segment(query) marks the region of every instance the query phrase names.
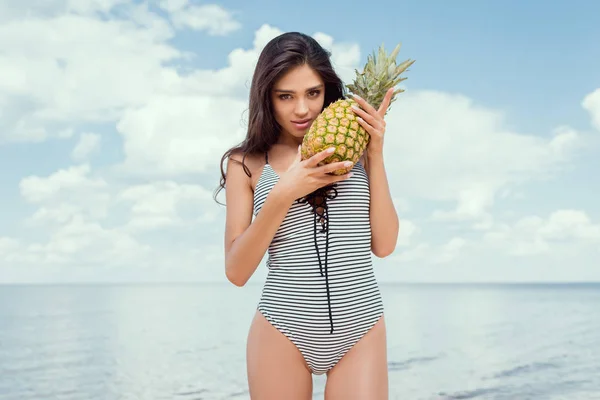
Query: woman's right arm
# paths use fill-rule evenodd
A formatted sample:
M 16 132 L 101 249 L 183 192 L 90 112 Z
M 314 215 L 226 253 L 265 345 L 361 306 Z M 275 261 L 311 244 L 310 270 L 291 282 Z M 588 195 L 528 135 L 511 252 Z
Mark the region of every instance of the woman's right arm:
M 247 176 L 239 163 L 229 160 L 227 170 L 226 199 L 227 208 L 226 215 L 225 244 L 225 270 L 228 280 L 237 286 L 244 286 L 255 271 L 267 250 L 276 232 L 293 202 L 277 190 L 273 190 L 267 197 L 260 211 L 253 222 L 253 192 Z
M 332 152 L 324 151 L 316 154 L 307 160 L 301 161 L 300 147 L 297 156 L 294 162 L 286 172 L 281 175 L 278 181 L 268 195 L 256 218 L 252 222 L 253 210 L 253 192 L 248 178 L 239 162 L 233 162 L 229 158 L 227 166 L 226 206 L 225 251 L 225 270 L 228 280 L 237 286 L 243 286 L 251 277 L 260 263 L 279 227 L 286 216 L 289 209 L 295 200 L 325 185 L 348 178 L 350 174 L 336 176 L 327 174 L 344 166 L 342 162 L 338 162 L 318 167 L 319 162 L 329 156 Z

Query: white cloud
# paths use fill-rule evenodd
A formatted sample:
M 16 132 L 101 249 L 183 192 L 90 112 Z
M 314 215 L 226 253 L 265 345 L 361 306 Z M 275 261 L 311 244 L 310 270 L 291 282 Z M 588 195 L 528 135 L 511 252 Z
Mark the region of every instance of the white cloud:
M 418 227 L 411 221 L 406 219 L 401 218 L 400 225 L 401 225 L 398 236 L 397 242 L 397 246 L 409 246 L 413 237 L 416 233 L 420 231 Z
M 410 91 L 401 94 L 388 115 L 388 130 L 386 134 L 386 157 L 390 170 L 397 171 L 392 174 L 392 186 L 401 187 L 404 196 L 422 198 L 456 205 L 455 209 L 436 209 L 432 215 L 433 219 L 442 220 L 474 221 L 489 226 L 492 220 L 489 211 L 500 191 L 512 189 L 530 180 L 551 178 L 570 160 L 573 150 L 578 148 L 582 139 L 578 133 L 567 127 L 562 127 L 553 133 L 552 137 L 535 136 L 507 130 L 501 113 L 475 105 L 472 100 L 460 95 L 454 95 L 431 91 Z
M 404 263 L 417 262 L 422 262 L 428 264 L 442 264 L 450 262 L 457 258 L 462 250 L 468 243 L 464 238 L 458 237 L 453 237 L 443 244 L 437 245 L 424 241 L 423 235 L 425 232 L 412 221 L 405 219 L 401 219 L 400 224 L 400 228 L 397 243 L 397 249 L 390 259 Z
M 206 32 L 209 36 L 223 36 L 241 29 L 242 25 L 235 17 L 235 13 L 217 4 L 209 4 L 195 5 L 191 4 L 190 0 L 160 0 L 159 6 L 170 13 L 170 17 L 175 27 L 179 29 L 188 28 Z
M 73 150 L 71 154 L 72 158 L 76 161 L 82 161 L 88 158 L 94 151 L 98 150 L 99 146 L 100 146 L 101 136 L 97 134 L 85 132 L 81 134 L 79 140 Z
M 243 102 L 229 98 L 213 98 L 206 96 L 153 96 L 143 107 L 128 110 L 118 124 L 117 128 L 123 136 L 125 156 L 124 169 L 133 173 L 174 175 L 193 172 L 205 172 L 210 165 L 217 166 L 220 156 L 232 143 L 241 141 L 245 133 L 241 118 L 242 113 L 247 105 Z
M 212 204 L 212 193 L 199 185 L 157 181 L 144 184 L 127 185 L 122 182 L 105 180 L 96 177 L 87 164 L 61 170 L 46 177 L 33 176 L 22 179 L 21 194 L 27 202 L 37 205 L 38 209 L 27 219 L 25 227 L 35 233 L 36 240 L 23 240 L 16 238 L 0 237 L 0 266 L 35 268 L 42 265 L 79 268 L 93 267 L 100 268 L 97 273 L 112 267 L 137 268 L 146 265 L 150 268 L 172 267 L 173 260 L 181 260 L 182 264 L 175 267 L 179 272 L 192 269 L 213 253 L 204 251 L 204 245 L 197 243 L 212 236 L 214 232 L 206 227 L 219 215 L 219 209 Z M 173 231 L 174 238 L 162 237 L 157 240 L 143 235 L 159 227 L 161 236 L 165 234 L 165 228 L 177 228 L 181 231 Z M 186 251 L 177 250 L 182 254 L 172 256 L 168 253 L 182 246 Z
M 47 178 L 43 178 L 38 176 L 31 176 L 23 179 L 20 184 L 21 193 L 25 200 L 31 203 L 47 202 L 65 197 L 70 198 L 77 192 L 82 190 L 95 190 L 105 188 L 108 184 L 101 178 L 93 178 L 88 176 L 90 172 L 90 168 L 88 164 L 81 165 L 59 170 Z
M 453 237 L 446 243 L 442 246 L 439 253 L 433 253 L 433 263 L 447 263 L 456 259 L 459 255 L 461 250 L 467 245 L 467 241 L 460 237 Z
M 484 235 L 485 242 L 493 246 L 501 248 L 514 255 L 532 255 L 549 252 L 555 247 L 574 244 L 578 245 L 589 244 L 600 247 L 600 224 L 593 223 L 585 212 L 578 210 L 556 210 L 545 219 L 539 216 L 530 216 L 522 218 L 513 224 L 502 224 L 497 226 L 491 231 Z
M 393 202 L 396 209 L 400 214 L 407 213 L 410 209 L 410 203 L 408 199 L 399 197 L 393 197 Z
M 186 76 L 174 90 L 178 93 L 191 93 L 209 95 L 216 97 L 230 96 L 246 100 L 253 72 L 260 53 L 266 44 L 272 39 L 282 33 L 282 31 L 267 24 L 265 24 L 258 28 L 254 35 L 253 47 L 249 49 L 239 48 L 235 48 L 228 54 L 227 61 L 227 65 L 222 68 L 211 70 L 196 70 Z
M 56 227 L 78 218 L 90 221 L 97 221 L 107 217 L 110 198 L 110 185 L 101 177 L 93 176 L 89 164 L 83 164 L 59 170 L 47 177 L 31 176 L 22 179 L 19 186 L 22 198 L 27 202 L 38 206 L 37 210 L 26 220 L 27 226 Z
M 182 10 L 187 6 L 189 5 L 190 0 L 160 0 L 159 4 L 161 8 L 170 12 L 174 12 Z
M 19 243 L 17 239 L 6 237 L 0 237 L 0 260 L 10 252 L 12 252 L 18 248 L 19 247 Z
M 212 193 L 201 186 L 189 184 L 179 184 L 175 182 L 154 182 L 150 184 L 135 185 L 127 188 L 118 195 L 119 200 L 131 204 L 131 218 L 124 228 L 131 231 L 163 228 L 169 226 L 195 226 L 213 221 L 216 217 L 216 208 L 210 207 L 212 200 Z
M 48 136 L 57 136 L 62 131 L 82 122 L 112 121 L 120 115 L 124 108 L 143 104 L 148 96 L 157 91 L 166 90 L 179 79 L 176 71 L 162 64 L 185 56 L 182 52 L 164 42 L 175 34 L 164 20 L 137 7 L 130 6 L 128 17 L 145 15 L 146 25 L 139 25 L 140 21 L 125 19 L 102 20 L 85 15 L 71 14 L 60 14 L 53 18 L 33 18 L 13 19 L 0 25 L 0 46 L 3 50 L 0 60 L 0 104 L 10 118 L 0 118 L 0 141 L 42 140 Z
M 89 164 L 84 164 L 78 166 L 62 169 L 56 172 L 47 178 L 43 178 L 36 176 L 30 176 L 22 180 L 20 184 L 21 193 L 25 200 L 32 203 L 38 203 L 53 200 L 59 197 L 59 194 L 71 197 L 70 191 L 74 190 L 85 189 L 97 189 L 106 187 L 106 182 L 101 178 L 92 178 L 88 177 L 90 170 Z
M 25 242 L 11 238 L 0 239 L 0 265 L 21 270 L 23 268 L 60 267 L 59 275 L 53 276 L 53 280 L 60 280 L 68 277 L 70 268 L 83 269 L 94 267 L 102 269 L 115 266 L 128 267 L 135 265 L 142 265 L 144 261 L 148 262 L 152 259 L 150 246 L 142 244 L 130 235 L 118 229 L 103 228 L 99 223 L 93 222 L 79 214 L 74 214 L 70 218 L 59 221 L 49 232 L 46 240 Z M 4 275 L 2 281 L 11 281 L 10 275 Z M 36 276 L 30 276 L 31 280 L 37 281 Z
M 406 241 L 406 236 L 414 236 L 415 232 L 414 225 L 405 223 L 401 229 L 408 230 L 408 233 L 401 233 L 398 243 L 397 249 L 391 257 L 390 255 L 390 260 L 402 264 L 418 263 L 420 265 L 427 265 L 446 264 L 456 260 L 464 249 L 470 243 L 462 237 L 453 237 L 441 244 L 434 244 L 429 242 L 412 239 Z M 423 231 L 418 230 L 419 233 Z
M 54 231 L 49 242 L 44 245 L 36 245 L 31 247 L 32 252 L 47 255 L 52 255 L 65 262 L 76 265 L 126 265 L 130 263 L 138 263 L 146 259 L 145 254 L 150 251 L 150 246 L 140 244 L 131 236 L 118 229 L 111 229 L 103 228 L 100 224 L 87 221 L 76 216 L 68 224 L 61 226 Z
M 331 61 L 338 74 L 345 84 L 351 83 L 349 82 L 356 77 L 355 68 L 360 70 L 361 54 L 359 45 L 356 43 L 335 42 L 333 37 L 321 32 L 317 32 L 311 36 L 320 43 L 319 44 L 329 51 L 331 52 Z
M 34 106 L 33 102 L 23 97 L 17 96 L 10 96 L 3 94 L 0 86 L 0 145 L 6 142 L 42 142 L 47 138 L 48 134 L 47 130 L 42 124 L 27 118 L 27 112 Z M 11 75 L 14 75 L 14 71 L 10 71 L 9 68 L 3 66 L 2 56 L 0 54 L 0 73 L 4 73 L 5 80 L 8 81 L 12 80 Z M 2 82 L 2 75 L 0 75 L 0 85 Z
M 38 17 L 47 18 L 66 13 L 72 13 L 86 16 L 105 15 L 119 5 L 125 5 L 130 2 L 127 0 L 29 0 L 26 2 L 17 2 L 10 0 L 0 0 L 0 21 L 8 21 L 27 18 Z
M 582 102 L 582 107 L 589 113 L 591 117 L 592 123 L 596 129 L 600 132 L 600 87 L 591 93 L 585 96 L 584 100 Z
M 180 7 L 181 2 L 176 2 L 175 6 L 170 7 L 171 13 L 171 18 L 174 24 L 178 28 L 189 28 L 201 31 L 206 31 L 207 34 L 213 36 L 224 36 L 240 29 L 242 24 L 236 20 L 231 12 L 216 4 L 208 4 L 196 6 L 190 5 L 186 7 Z M 173 5 L 175 2 L 169 2 Z

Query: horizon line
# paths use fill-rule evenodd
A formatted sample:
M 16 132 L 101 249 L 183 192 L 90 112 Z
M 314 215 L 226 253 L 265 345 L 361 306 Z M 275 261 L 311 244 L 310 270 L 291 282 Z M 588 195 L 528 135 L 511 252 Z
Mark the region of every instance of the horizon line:
M 177 285 L 183 286 L 210 285 L 227 285 L 236 286 L 226 281 L 89 281 L 57 282 L 32 282 L 22 281 L 20 282 L 0 282 L 0 286 L 22 286 L 26 285 L 33 286 L 44 286 L 59 285 L 66 286 L 89 285 Z M 570 280 L 559 281 L 555 280 L 549 281 L 538 280 L 540 281 L 380 281 L 378 284 L 382 286 L 389 285 L 566 285 L 581 285 L 600 284 L 600 281 L 587 281 L 577 280 L 569 281 Z M 251 286 L 262 286 L 264 282 L 249 282 L 240 288 Z

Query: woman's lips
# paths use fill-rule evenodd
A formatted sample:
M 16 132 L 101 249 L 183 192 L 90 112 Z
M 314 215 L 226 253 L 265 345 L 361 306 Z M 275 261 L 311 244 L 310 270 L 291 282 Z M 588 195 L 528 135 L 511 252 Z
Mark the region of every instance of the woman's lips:
M 311 119 L 306 119 L 308 120 L 295 121 L 291 121 L 295 128 L 299 130 L 304 130 L 309 128 L 312 121 Z

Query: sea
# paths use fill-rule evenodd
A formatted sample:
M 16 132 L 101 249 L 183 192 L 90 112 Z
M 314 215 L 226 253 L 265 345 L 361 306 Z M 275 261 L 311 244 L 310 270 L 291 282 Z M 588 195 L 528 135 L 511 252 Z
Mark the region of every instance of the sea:
M 260 283 L 239 288 L 227 283 L 158 284 L 139 284 L 0 285 L 0 400 L 140 400 L 169 399 L 173 400 L 248 399 L 245 359 L 245 346 L 248 330 L 261 290 Z M 390 399 L 417 400 L 423 399 L 570 400 L 600 399 L 600 284 L 557 283 L 547 284 L 382 284 L 387 326 Z M 323 399 L 325 376 L 314 376 L 314 399 Z

